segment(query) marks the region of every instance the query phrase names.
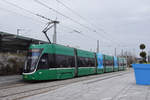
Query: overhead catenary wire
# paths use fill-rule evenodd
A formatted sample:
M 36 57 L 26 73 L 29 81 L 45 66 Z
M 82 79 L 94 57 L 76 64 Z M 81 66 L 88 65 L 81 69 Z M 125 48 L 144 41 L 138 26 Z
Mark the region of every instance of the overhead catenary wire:
M 107 38 L 107 40 L 110 40 L 111 42 L 115 42 L 114 39 L 108 38 L 108 36 L 107 36 L 100 34 L 94 29 L 90 27 L 83 24 L 82 24 L 76 20 L 75 20 L 72 18 L 68 16 L 67 16 L 60 12 L 49 6 L 42 2 L 38 0 L 34 0 L 34 1 L 47 8 L 53 11 L 66 18 L 70 20 L 83 27 L 91 31 L 104 38 Z M 100 30 L 106 34 L 108 34 L 102 29 L 98 29 Z M 118 41 L 116 41 L 116 44 L 118 44 Z M 109 36 L 110 36 L 110 35 L 109 34 Z
M 5 2 L 13 6 L 25 11 L 31 14 L 44 19 L 51 21 L 54 21 L 50 19 L 39 14 L 33 12 L 24 8 L 19 6 L 16 4 L 10 2 L 6 0 L 2 0 Z M 97 31 L 95 30 L 93 30 L 86 26 L 84 26 L 78 22 L 77 23 L 85 28 L 87 28 L 92 31 L 95 32 Z M 57 12 L 57 13 L 59 12 L 58 11 L 53 9 L 53 11 Z M 66 16 L 65 19 L 67 17 L 68 18 L 71 20 L 73 19 L 70 19 L 71 18 Z M 58 13 L 61 14 L 64 15 L 62 13 Z M 37 1 L 38 0 L 36 0 L 36 1 Z M 49 9 L 50 9 L 50 8 L 49 7 Z M 98 35 L 99 35 L 99 34 L 98 33 Z
M 49 21 L 53 21 L 53 20 L 42 15 L 37 13 L 35 13 L 31 11 L 19 6 L 16 4 L 10 2 L 6 0 L 1 0 L 4 2 L 18 8 L 23 10 L 33 15 L 44 19 Z
M 59 3 L 71 12 L 79 17 L 81 17 L 79 18 L 85 21 L 85 22 L 92 25 L 93 27 L 93 25 L 96 26 L 89 21 L 91 20 L 87 20 L 84 16 L 81 15 L 77 12 L 71 8 L 69 7 L 61 1 L 59 0 L 55 0 Z
M 67 29 L 69 29 L 73 31 L 75 31 L 79 34 L 84 36 L 86 35 L 81 32 L 83 31 L 80 31 L 80 30 L 76 28 L 72 28 L 68 26 L 61 24 L 59 25 Z
M 63 28 L 70 29 L 72 31 L 68 33 L 76 33 L 82 36 L 83 37 L 89 38 L 90 39 L 94 41 L 97 40 L 95 37 L 91 36 L 86 36 L 88 35 L 83 33 L 83 32 L 76 28 L 74 28 L 64 25 L 61 23 L 60 26 L 65 27 Z M 102 40 L 106 40 L 104 39 L 102 38 Z M 60 31 L 60 33 L 61 33 L 61 32 Z
M 47 20 L 51 20 L 49 19 L 45 18 L 47 17 L 42 16 L 39 14 L 37 14 L 31 11 L 19 6 L 16 4 L 14 4 L 6 0 L 4 0 L 4 2 L 15 7 L 20 9 L 21 10 L 22 10 L 36 16 Z M 78 34 L 83 36 L 84 35 L 85 37 L 85 34 L 81 33 L 82 32 L 78 30 L 74 28 L 75 29 L 71 29 L 75 32 L 73 33 L 78 33 Z M 89 39 L 95 40 L 97 40 L 93 38 L 93 39 L 92 38 L 91 36 L 90 39 L 87 35 L 86 37 Z M 7 2 L 5 2 L 5 1 L 6 1 Z
M 42 15 L 38 14 L 26 9 L 21 7 L 16 4 L 10 2 L 6 0 L 4 0 L 4 2 L 11 5 L 23 10 L 33 15 L 35 15 L 41 18 L 45 19 L 49 21 L 48 23 L 54 23 L 55 21 L 48 18 Z M 49 28 L 45 31 L 46 30 L 42 31 L 45 35 L 49 42 L 50 44 L 51 42 L 46 32 L 47 32 L 48 29 L 51 29 Z M 46 26 L 46 28 L 47 28 L 47 27 Z
M 43 6 L 53 11 L 66 18 L 79 25 L 91 31 L 96 31 L 91 28 L 81 23 L 76 20 L 75 20 L 72 18 L 66 15 L 65 15 L 62 13 L 58 11 L 53 8 L 50 7 L 44 3 L 42 3 L 42 2 L 38 0 L 34 0 L 34 1 Z
M 0 7 L 0 10 L 5 11 L 11 13 L 16 14 L 23 17 L 33 20 L 35 20 L 35 22 L 43 23 L 45 23 L 41 21 L 28 16 L 24 15 L 20 13 L 9 10 L 5 8 Z
M 75 14 L 83 20 L 85 20 L 85 18 L 72 9 L 64 4 L 62 1 L 56 0 L 56 1 L 62 5 L 73 13 Z
M 90 37 L 84 34 L 82 33 L 84 32 L 77 30 L 79 29 L 72 28 L 68 26 L 62 24 L 62 23 L 59 25 L 67 29 L 67 32 L 69 28 L 71 31 L 66 33 L 74 33 L 75 35 L 75 33 L 81 36 L 83 37 L 81 38 L 85 38 L 86 37 L 88 39 L 94 41 L 92 40 L 96 40 L 96 38 L 91 36 Z M 61 33 L 60 31 L 59 33 Z
M 78 29 L 75 29 L 68 26 L 65 26 L 66 25 L 60 24 L 60 26 L 61 26 L 67 29 L 70 29 L 72 31 L 67 33 L 75 33 L 80 35 L 85 38 L 86 37 L 87 39 L 89 39 L 93 41 L 97 40 L 95 37 L 86 35 L 82 31 L 78 31 Z M 102 38 L 102 40 L 106 40 Z M 106 43 L 106 41 L 104 41 Z M 60 32 L 61 33 L 61 32 Z M 107 42 L 108 42 L 108 41 Z
M 39 14 L 37 14 L 31 11 L 19 6 L 16 4 L 10 2 L 6 0 L 4 0 L 4 2 L 15 7 L 25 11 L 35 16 L 45 19 L 49 21 L 54 21 L 46 17 Z M 4 10 L 8 12 L 9 12 L 21 15 L 22 14 L 17 13 L 16 12 L 5 9 L 1 8 Z M 72 30 L 77 32 L 77 31 L 80 32 L 76 29 L 72 29 Z M 22 15 L 22 16 L 23 16 L 24 15 Z M 30 17 L 29 16 L 29 18 L 30 18 Z M 80 33 L 78 33 L 78 34 L 79 34 Z M 80 34 L 81 36 L 81 33 Z M 82 33 L 82 35 L 83 35 L 83 34 Z
M 54 21 L 44 16 L 33 12 L 24 8 L 19 6 L 16 4 L 10 2 L 6 0 L 3 0 L 4 2 L 8 4 L 18 8 L 27 12 L 33 15 L 47 20 L 52 21 Z M 75 29 L 74 29 L 72 30 L 79 31 Z
M 31 11 L 19 6 L 16 4 L 10 2 L 6 0 L 3 0 L 4 2 L 15 7 L 25 11 L 31 14 L 44 19 L 51 21 L 54 21 L 46 17 L 39 14 L 37 14 Z M 13 13 L 17 13 L 9 10 L 4 9 L 2 10 L 8 11 Z M 77 31 L 75 32 L 80 31 L 74 28 L 71 30 L 73 30 Z M 17 14 L 19 14 L 18 12 Z M 22 14 L 22 16 L 23 16 L 23 15 Z M 29 16 L 29 18 L 30 18 L 30 17 Z M 64 25 L 63 24 L 63 26 L 64 26 Z M 70 27 L 70 29 L 71 29 L 71 28 Z M 82 33 L 82 35 L 83 35 L 83 34 Z
M 62 24 L 59 25 L 67 29 L 70 29 L 72 31 L 69 33 L 76 33 L 82 35 L 84 37 L 90 38 L 92 40 L 98 40 L 94 37 L 90 36 L 90 37 L 86 35 L 88 34 L 85 34 L 81 31 L 79 29 L 70 27 Z
M 100 27 L 97 27 L 98 26 L 90 22 L 90 20 L 88 20 L 83 16 L 81 15 L 77 12 L 71 8 L 61 1 L 59 0 L 54 0 L 57 1 L 59 3 L 71 12 L 79 17 L 80 17 L 80 19 L 84 20 L 84 21 L 92 26 L 96 27 L 97 30 L 104 32 L 103 33 L 108 35 L 109 36 L 111 36 L 108 32 L 104 31 L 106 30 Z M 114 39 L 110 38 L 109 40 L 113 41 L 118 43 L 119 42 L 115 40 L 117 39 Z M 97 34 L 97 31 L 93 31 L 96 32 Z M 107 38 L 108 38 L 107 36 L 106 39 Z M 105 37 L 104 35 L 103 36 Z
M 37 14 L 29 10 L 28 10 L 22 7 L 18 6 L 17 4 L 12 3 L 6 0 L 3 0 L 5 2 L 13 6 L 17 7 L 17 8 L 21 9 L 33 15 L 35 15 L 41 18 L 45 19 L 50 21 L 54 21 L 48 18 L 43 16 L 39 14 Z M 66 18 L 68 18 L 74 22 L 77 23 L 82 26 L 89 29 L 87 26 L 85 26 L 79 23 L 80 23 L 67 16 L 64 15 L 56 10 L 55 9 L 51 8 L 50 7 L 37 0 L 33 0 L 43 5 L 44 6 L 48 8 L 51 9 L 57 13 L 60 14 Z M 95 32 L 95 30 L 92 30 L 93 32 Z M 91 30 L 91 29 L 90 30 Z
M 47 8 L 55 12 L 68 19 L 82 26 L 83 27 L 88 29 L 89 30 L 93 32 L 96 32 L 97 34 L 96 30 L 93 29 L 89 27 L 84 25 L 73 19 L 72 18 L 65 15 L 58 11 L 53 8 L 52 8 L 38 0 L 34 0 L 34 1 Z M 100 36 L 103 37 L 105 36 Z M 99 33 L 98 35 L 100 35 Z

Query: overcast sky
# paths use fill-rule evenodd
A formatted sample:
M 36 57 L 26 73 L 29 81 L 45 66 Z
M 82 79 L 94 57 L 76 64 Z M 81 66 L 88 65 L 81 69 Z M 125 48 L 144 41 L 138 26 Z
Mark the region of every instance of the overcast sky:
M 39 0 L 39 1 L 60 12 L 70 18 L 76 21 L 82 25 L 77 24 L 72 21 L 45 7 L 39 4 L 33 0 L 0 0 L 0 31 L 8 32 L 9 33 L 16 34 L 16 29 L 25 29 L 24 31 L 20 31 L 21 35 L 25 36 L 39 39 L 47 41 L 43 33 L 41 32 L 45 26 L 48 21 L 31 14 L 21 9 L 15 7 L 3 1 L 8 1 L 19 6 L 37 14 L 40 14 L 53 20 L 57 19 L 60 23 L 58 24 L 57 31 L 57 36 L 58 38 L 57 43 L 71 46 L 86 50 L 90 50 L 92 47 L 92 51 L 96 51 L 96 41 L 100 39 L 100 52 L 111 55 L 114 55 L 114 48 L 117 48 L 117 54 L 120 54 L 122 48 L 125 51 L 129 51 L 137 55 L 139 51 L 139 44 L 142 43 L 146 44 L 147 48 L 147 51 L 150 50 L 150 0 L 59 0 L 68 7 L 72 9 L 76 14 L 67 9 L 61 4 L 54 0 Z M 52 41 L 53 29 L 47 32 L 50 37 Z M 75 30 L 79 32 L 75 32 Z

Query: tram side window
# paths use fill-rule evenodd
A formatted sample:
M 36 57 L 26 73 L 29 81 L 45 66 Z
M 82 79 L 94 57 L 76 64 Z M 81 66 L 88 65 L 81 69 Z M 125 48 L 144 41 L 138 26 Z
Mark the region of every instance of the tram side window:
M 120 65 L 119 60 L 117 60 L 117 63 L 119 67 Z
M 88 60 L 89 64 L 90 67 L 95 66 L 95 59 L 93 58 L 89 58 L 89 62 Z
M 123 66 L 123 61 L 121 59 L 121 66 Z
M 124 61 L 123 66 L 126 66 L 126 61 Z
M 49 67 L 48 58 L 48 54 L 44 54 L 44 56 L 43 54 L 39 61 L 38 68 L 39 69 L 48 69 Z
M 55 55 L 55 64 L 57 68 L 64 68 L 68 67 L 66 68 L 73 67 L 75 66 L 74 57 L 74 56 L 58 55 Z
M 123 61 L 121 60 L 119 60 L 119 66 L 123 66 Z
M 95 65 L 95 59 L 93 58 L 79 57 L 78 58 L 78 66 L 81 67 L 94 67 Z
M 69 56 L 67 57 L 68 61 L 68 66 L 71 67 L 75 67 L 75 60 L 74 56 Z
M 81 67 L 87 67 L 87 64 L 85 63 L 87 63 L 85 58 L 83 57 L 78 57 L 78 66 Z
M 122 66 L 124 66 L 124 60 L 122 63 Z
M 55 55 L 56 59 L 55 57 L 55 63 L 57 68 L 62 68 L 67 66 L 67 61 L 65 57 L 66 56 L 59 55 Z
M 121 66 L 121 63 L 119 59 L 118 61 L 118 65 Z
M 54 54 L 48 54 L 48 59 L 50 68 L 55 68 L 55 66 L 56 66 L 54 62 L 55 62 L 55 58 Z
M 104 62 L 104 65 L 107 66 L 113 66 L 114 64 L 113 60 L 107 60 L 107 58 Z
M 123 63 L 121 63 L 121 66 L 123 66 Z

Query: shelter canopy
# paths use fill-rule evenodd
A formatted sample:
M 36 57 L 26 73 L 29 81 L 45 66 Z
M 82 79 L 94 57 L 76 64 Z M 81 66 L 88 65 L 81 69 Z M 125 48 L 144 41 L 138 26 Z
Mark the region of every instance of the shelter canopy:
M 19 50 L 24 50 L 25 51 L 29 49 L 27 48 L 31 45 L 29 44 L 39 44 L 48 43 L 48 42 L 40 40 L 27 37 L 25 37 L 18 35 L 8 33 L 4 32 L 0 32 L 0 50 L 5 50 L 10 51 L 8 50 L 12 51 L 10 50 L 14 51 Z

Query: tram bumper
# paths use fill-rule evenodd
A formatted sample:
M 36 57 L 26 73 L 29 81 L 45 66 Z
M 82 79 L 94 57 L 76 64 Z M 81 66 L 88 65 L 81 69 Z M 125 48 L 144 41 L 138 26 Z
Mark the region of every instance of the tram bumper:
M 23 75 L 23 80 L 36 80 L 35 76 L 32 74 L 28 74 L 30 75 L 23 74 L 22 77 Z

